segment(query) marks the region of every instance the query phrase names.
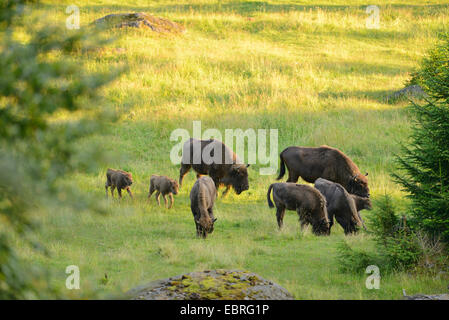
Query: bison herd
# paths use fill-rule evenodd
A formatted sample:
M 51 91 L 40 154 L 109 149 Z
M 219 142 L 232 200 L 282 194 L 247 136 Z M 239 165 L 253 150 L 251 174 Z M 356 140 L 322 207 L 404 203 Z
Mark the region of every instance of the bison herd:
M 268 207 L 275 208 L 278 227 L 282 229 L 285 210 L 293 210 L 298 213 L 301 228 L 310 224 L 315 235 L 329 235 L 335 219 L 344 229 L 345 234 L 356 233 L 360 227 L 366 228 L 359 211 L 366 209 L 371 210 L 367 177 L 361 173 L 355 163 L 338 149 L 326 146 L 316 147 L 291 147 L 285 148 L 280 154 L 280 173 L 276 180 L 281 180 L 288 168 L 288 178 L 286 183 L 274 183 L 269 186 L 267 194 Z M 179 182 L 165 176 L 151 175 L 148 200 L 156 190 L 156 200 L 160 206 L 159 198 L 161 193 L 167 206 L 166 195 L 170 197 L 170 209 L 174 202 L 173 195 L 176 195 L 184 177 L 192 167 L 197 174 L 197 179 L 190 193 L 190 204 L 198 236 L 204 238 L 214 230 L 215 219 L 213 212 L 214 204 L 219 186 L 225 186 L 224 196 L 232 186 L 237 194 L 249 189 L 247 165 L 243 163 L 235 153 L 223 143 L 214 139 L 204 140 L 190 139 L 183 146 Z M 120 170 L 107 169 L 106 197 L 110 186 L 112 197 L 116 187 L 120 198 L 124 188 L 132 198 L 130 187 L 133 182 L 131 173 Z M 296 183 L 299 177 L 310 183 L 314 183 L 314 187 L 309 185 Z

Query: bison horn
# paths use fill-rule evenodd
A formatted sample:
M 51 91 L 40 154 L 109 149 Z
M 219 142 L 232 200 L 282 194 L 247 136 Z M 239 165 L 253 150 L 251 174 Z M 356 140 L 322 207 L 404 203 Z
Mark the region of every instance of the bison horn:
M 214 218 L 213 221 L 214 224 L 216 220 L 217 222 L 217 218 Z
M 365 176 L 368 176 L 368 173 L 366 173 Z
M 247 164 L 246 167 L 248 168 L 250 165 L 251 164 Z

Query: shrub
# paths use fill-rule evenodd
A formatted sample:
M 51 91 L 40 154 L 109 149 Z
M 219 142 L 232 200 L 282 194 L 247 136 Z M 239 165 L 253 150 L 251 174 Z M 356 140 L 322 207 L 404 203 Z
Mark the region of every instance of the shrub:
M 436 239 L 432 239 L 422 233 L 413 231 L 407 225 L 405 216 L 399 218 L 390 196 L 386 195 L 375 202 L 374 209 L 368 223 L 369 229 L 372 233 L 377 244 L 376 252 L 370 252 L 353 249 L 345 242 L 338 247 L 338 255 L 337 257 L 341 272 L 361 272 L 368 266 L 372 264 L 379 266 L 383 271 L 413 270 L 423 272 L 431 271 L 435 272 L 444 268 L 447 264 L 447 260 L 444 254 L 443 245 Z
M 368 265 L 379 265 L 379 257 L 375 255 L 367 253 L 366 251 L 361 250 L 357 250 L 350 247 L 347 242 L 343 241 L 338 245 L 337 250 L 337 259 L 340 272 L 355 273 L 363 273 Z

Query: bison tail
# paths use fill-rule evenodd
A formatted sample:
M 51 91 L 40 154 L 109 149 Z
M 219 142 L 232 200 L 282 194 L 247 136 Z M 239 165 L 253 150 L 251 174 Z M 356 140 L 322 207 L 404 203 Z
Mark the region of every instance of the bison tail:
M 273 186 L 273 185 L 272 183 L 269 187 L 267 194 L 267 199 L 268 205 L 270 208 L 274 208 L 274 205 L 272 201 L 271 202 L 271 197 L 270 197 Z
M 280 171 L 279 175 L 276 179 L 276 180 L 280 180 L 285 174 L 285 164 L 282 156 L 282 152 L 280 155 Z

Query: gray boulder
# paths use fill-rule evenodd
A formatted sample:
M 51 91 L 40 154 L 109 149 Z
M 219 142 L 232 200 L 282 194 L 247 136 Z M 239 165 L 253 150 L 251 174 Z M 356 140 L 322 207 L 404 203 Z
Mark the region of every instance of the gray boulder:
M 200 272 L 195 272 L 189 273 L 151 282 L 147 284 L 134 288 L 127 292 L 127 297 L 134 300 L 241 300 L 292 300 L 293 296 L 284 288 L 251 272 L 236 270 L 230 270 L 219 269 L 215 270 L 207 270 Z
M 389 96 L 388 95 L 387 101 L 393 103 L 401 100 L 412 99 L 422 99 L 427 97 L 427 95 L 420 85 L 411 85 L 395 92 Z

